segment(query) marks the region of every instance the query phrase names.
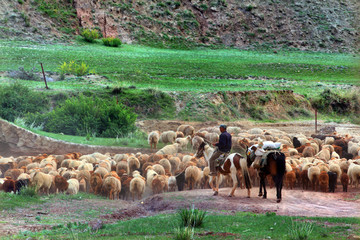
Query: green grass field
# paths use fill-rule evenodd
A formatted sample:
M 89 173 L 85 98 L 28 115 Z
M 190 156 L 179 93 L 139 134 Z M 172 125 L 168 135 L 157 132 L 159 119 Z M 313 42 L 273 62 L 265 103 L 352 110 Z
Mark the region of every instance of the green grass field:
M 194 239 L 281 239 L 292 239 L 290 233 L 291 229 L 299 228 L 305 225 L 312 227 L 312 231 L 307 238 L 294 238 L 297 239 L 348 239 L 349 236 L 359 234 L 359 229 L 358 227 L 359 219 L 355 218 L 343 218 L 299 217 L 277 216 L 274 214 L 259 214 L 239 212 L 233 214 L 220 214 L 212 213 L 207 216 L 203 226 L 194 230 Z M 175 232 L 179 224 L 179 221 L 176 214 L 160 214 L 155 216 L 122 221 L 112 224 L 105 224 L 102 229 L 96 231 L 91 229 L 87 224 L 76 224 L 71 226 L 62 224 L 52 229 L 34 233 L 27 231 L 15 236 L 16 239 L 25 239 L 30 237 L 38 239 L 139 239 L 174 239 Z
M 229 90 L 231 91 L 291 89 L 298 93 L 310 95 L 320 92 L 325 88 L 349 88 L 353 85 L 360 86 L 359 71 L 360 56 L 351 54 L 302 52 L 288 52 L 282 51 L 278 53 L 239 50 L 233 49 L 215 50 L 207 49 L 181 50 L 159 49 L 135 45 L 124 45 L 119 48 L 111 48 L 98 44 L 85 44 L 78 41 L 72 45 L 50 44 L 45 45 L 27 42 L 0 40 L 0 71 L 16 70 L 22 66 L 28 71 L 34 66 L 37 72 L 41 72 L 40 63 L 43 62 L 46 71 L 59 71 L 60 64 L 73 60 L 87 63 L 96 73 L 109 78 L 97 84 L 74 78 L 49 84 L 51 89 L 68 90 L 80 89 L 91 90 L 102 88 L 106 86 L 135 86 L 139 88 L 153 88 L 165 91 L 185 91 L 208 92 Z M 34 88 L 42 88 L 44 83 L 30 81 L 24 84 Z M 3 78 L 1 82 L 6 82 L 7 78 Z

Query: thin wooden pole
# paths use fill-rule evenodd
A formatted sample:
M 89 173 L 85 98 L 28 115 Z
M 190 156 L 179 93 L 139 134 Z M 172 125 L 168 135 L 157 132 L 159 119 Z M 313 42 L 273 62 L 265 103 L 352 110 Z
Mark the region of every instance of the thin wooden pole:
M 47 83 L 44 70 L 42 63 L 40 63 L 41 65 L 43 76 L 46 88 L 47 89 L 49 89 L 47 85 Z
M 317 133 L 317 109 L 315 109 L 315 133 Z

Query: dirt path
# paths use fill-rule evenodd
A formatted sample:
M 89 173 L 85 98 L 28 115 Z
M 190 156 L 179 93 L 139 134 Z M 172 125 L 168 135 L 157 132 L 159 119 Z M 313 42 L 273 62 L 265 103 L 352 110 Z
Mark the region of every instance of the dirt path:
M 224 188 L 220 189 L 219 196 L 212 196 L 212 190 L 208 189 L 204 189 L 192 191 L 173 192 L 150 196 L 137 202 L 119 200 L 113 201 L 101 199 L 69 200 L 50 201 L 41 205 L 35 205 L 28 208 L 17 209 L 13 211 L 1 211 L 0 236 L 8 235 L 12 235 L 24 230 L 37 231 L 44 229 L 50 229 L 53 225 L 66 224 L 70 222 L 89 222 L 90 224 L 103 223 L 112 223 L 120 220 L 153 215 L 166 212 L 168 213 L 175 212 L 177 209 L 192 206 L 212 212 L 220 212 L 223 214 L 230 214 L 240 211 L 259 213 L 274 212 L 279 215 L 295 216 L 322 217 L 360 217 L 360 207 L 359 190 L 350 189 L 348 193 L 339 192 L 333 193 L 325 193 L 297 190 L 283 190 L 283 201 L 277 205 L 275 197 L 275 189 L 268 189 L 268 199 L 263 199 L 257 196 L 258 188 L 256 187 L 252 189 L 251 198 L 247 198 L 245 189 L 237 189 L 236 197 L 228 198 L 229 188 Z

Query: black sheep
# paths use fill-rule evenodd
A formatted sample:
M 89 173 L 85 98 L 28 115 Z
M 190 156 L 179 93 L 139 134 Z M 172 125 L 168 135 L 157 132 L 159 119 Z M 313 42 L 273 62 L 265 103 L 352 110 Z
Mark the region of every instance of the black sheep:
M 328 171 L 329 181 L 329 192 L 335 192 L 335 188 L 337 181 L 337 173 L 335 172 Z
M 30 180 L 28 179 L 22 179 L 15 181 L 15 185 L 16 189 L 15 193 L 20 193 L 20 191 L 21 189 L 26 187 L 30 185 Z
M 293 142 L 294 148 L 297 148 L 303 145 L 301 143 L 297 138 L 298 137 L 293 137 Z

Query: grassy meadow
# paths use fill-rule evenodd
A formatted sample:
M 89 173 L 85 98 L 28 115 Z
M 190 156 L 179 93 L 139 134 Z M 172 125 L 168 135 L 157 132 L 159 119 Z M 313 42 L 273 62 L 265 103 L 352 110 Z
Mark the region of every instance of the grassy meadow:
M 52 229 L 38 232 L 33 232 L 25 231 L 13 237 L 17 239 L 26 239 L 30 237 L 39 239 L 220 239 L 298 239 L 349 239 L 349 236 L 359 234 L 358 219 L 354 218 L 342 218 L 300 217 L 278 216 L 274 213 L 260 214 L 238 212 L 234 214 L 225 213 L 210 213 L 205 219 L 203 226 L 194 229 L 193 238 L 174 238 L 179 224 L 179 220 L 177 214 L 161 214 L 144 218 L 140 218 L 120 221 L 114 224 L 104 224 L 101 229 L 95 230 L 90 227 L 87 223 L 67 224 L 60 224 Z M 303 231 L 307 238 L 297 237 L 297 234 L 292 234 L 296 229 L 307 228 L 313 230 L 308 232 Z
M 100 82 L 86 81 L 80 78 L 68 78 L 64 81 L 49 82 L 50 89 L 69 90 L 93 90 L 100 89 L 106 86 L 112 87 L 121 86 L 135 86 L 139 88 L 153 88 L 164 91 L 189 91 L 204 92 L 227 91 L 269 90 L 291 89 L 300 94 L 312 95 L 320 92 L 327 88 L 349 88 L 353 85 L 360 86 L 359 73 L 359 68 L 360 57 L 354 54 L 340 53 L 321 53 L 293 51 L 265 52 L 231 49 L 222 49 L 218 50 L 204 49 L 183 50 L 159 49 L 144 46 L 123 44 L 121 48 L 111 48 L 98 44 L 86 44 L 78 40 L 73 45 L 53 44 L 40 44 L 28 42 L 19 42 L 0 40 L 0 71 L 18 70 L 19 66 L 29 70 L 35 67 L 35 71 L 41 72 L 40 62 L 44 63 L 45 71 L 59 72 L 59 67 L 62 63 L 71 61 L 84 62 L 99 75 L 107 77 Z M 35 88 L 43 87 L 44 83 L 29 81 L 23 84 Z M 1 82 L 6 82 L 7 78 L 2 77 Z

